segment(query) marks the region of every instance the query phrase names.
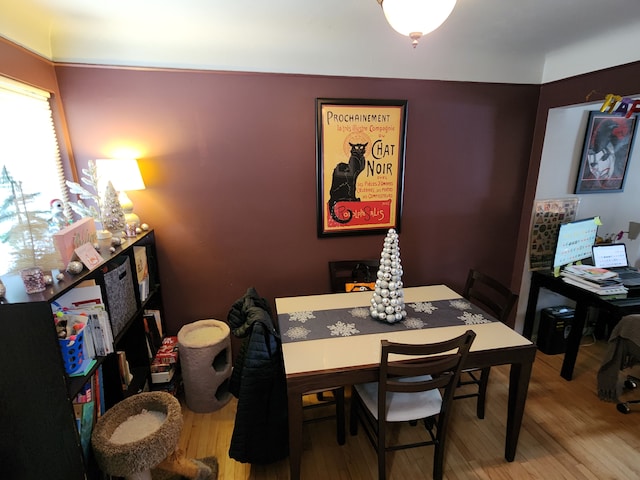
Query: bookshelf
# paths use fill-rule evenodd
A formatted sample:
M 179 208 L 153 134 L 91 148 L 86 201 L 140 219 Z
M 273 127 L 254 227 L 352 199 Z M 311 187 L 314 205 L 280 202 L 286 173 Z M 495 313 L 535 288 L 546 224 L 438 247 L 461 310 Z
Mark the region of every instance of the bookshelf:
M 2 276 L 7 290 L 5 297 L 0 299 L 0 324 L 5 334 L 0 356 L 3 371 L 0 375 L 0 459 L 3 478 L 66 480 L 103 478 L 90 454 L 84 458 L 74 412 L 73 400 L 101 367 L 105 409 L 109 408 L 123 399 L 150 386 L 150 370 L 143 319 L 144 310 L 152 308 L 162 311 L 162 300 L 157 261 L 155 234 L 152 230 L 127 240 L 113 253 L 100 251 L 105 261 L 91 271 L 85 269 L 81 274 L 73 276 L 65 272 L 63 281 L 55 281 L 43 293 L 27 295 L 19 275 Z M 114 349 L 125 352 L 134 376 L 127 390 L 123 392 L 117 355 L 113 354 L 98 358 L 95 364 L 84 376 L 72 377 L 66 373 L 51 310 L 51 303 L 86 280 L 94 281 L 99 287 L 108 313 L 121 311 L 119 303 L 110 298 L 109 274 L 117 266 L 129 262 L 131 274 L 123 279 L 123 288 L 133 288 L 135 304 L 121 321 L 119 331 L 114 333 Z M 148 295 L 142 302 L 137 280 L 134 247 L 146 248 L 149 277 Z

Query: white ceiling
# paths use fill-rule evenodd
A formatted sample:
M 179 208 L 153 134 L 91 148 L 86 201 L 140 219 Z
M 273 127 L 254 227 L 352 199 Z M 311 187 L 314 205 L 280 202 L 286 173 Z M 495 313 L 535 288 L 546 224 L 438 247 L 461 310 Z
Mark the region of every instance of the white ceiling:
M 398 34 L 388 26 L 377 0 L 0 0 L 0 35 L 57 62 L 134 66 L 398 78 L 431 79 L 539 84 L 591 71 L 640 60 L 640 0 L 459 0 L 452 14 L 442 27 L 422 39 L 416 49 L 412 49 L 408 38 Z

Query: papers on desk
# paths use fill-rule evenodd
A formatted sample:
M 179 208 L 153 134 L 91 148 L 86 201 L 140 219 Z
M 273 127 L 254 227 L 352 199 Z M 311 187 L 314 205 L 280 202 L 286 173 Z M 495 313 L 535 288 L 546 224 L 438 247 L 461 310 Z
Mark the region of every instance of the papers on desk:
M 563 273 L 589 280 L 597 283 L 609 280 L 617 280 L 619 275 L 615 272 L 604 268 L 595 267 L 590 265 L 569 265 L 564 268 Z
M 621 282 L 617 273 L 606 269 L 583 265 L 568 265 L 561 273 L 563 280 L 567 283 L 587 290 L 602 296 L 621 295 L 626 295 L 628 290 Z

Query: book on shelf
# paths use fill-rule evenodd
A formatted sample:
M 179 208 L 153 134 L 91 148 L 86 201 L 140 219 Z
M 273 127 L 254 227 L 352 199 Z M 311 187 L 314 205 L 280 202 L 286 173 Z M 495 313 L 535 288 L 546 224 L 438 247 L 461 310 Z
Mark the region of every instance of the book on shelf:
M 88 327 L 90 328 L 94 344 L 95 352 L 97 356 L 105 356 L 111 353 L 114 353 L 114 342 L 111 324 L 110 325 L 109 316 L 105 310 L 100 310 L 89 313 Z
M 136 275 L 139 287 L 141 301 L 145 301 L 149 295 L 150 283 L 148 266 L 147 255 L 147 251 L 145 246 L 134 246 L 133 248 L 136 267 Z
M 144 312 L 145 315 L 150 315 L 154 317 L 157 329 L 161 338 L 165 337 L 164 336 L 164 332 L 163 330 L 161 317 L 160 310 L 154 309 L 145 309 Z
M 141 301 L 144 302 L 148 297 L 150 292 L 150 288 L 149 277 L 146 277 L 146 278 L 139 282 L 139 292 Z
M 98 418 L 104 414 L 106 410 L 106 406 L 104 396 L 103 375 L 102 368 L 102 364 L 97 370 L 94 375 L 94 380 L 98 394 L 97 403 L 99 407 L 97 410 L 97 416 Z
M 90 441 L 93 428 L 97 420 L 104 412 L 104 394 L 102 382 L 102 367 L 99 367 L 95 373 L 76 396 L 73 401 L 73 407 L 81 445 L 85 458 L 88 458 L 90 447 Z
M 156 354 L 162 345 L 162 337 L 156 321 L 156 316 L 152 313 L 145 312 L 143 316 L 143 323 L 147 342 L 147 346 L 150 359 L 154 358 Z
M 162 340 L 162 344 L 156 353 L 154 358 L 153 363 L 157 362 L 160 363 L 170 364 L 178 362 L 178 347 L 177 336 L 170 336 L 166 337 Z
M 122 390 L 127 391 L 133 379 L 133 375 L 131 372 L 129 363 L 126 357 L 126 352 L 122 351 L 117 351 L 116 354 L 117 354 L 119 370 L 121 382 Z
M 156 383 L 152 383 L 150 387 L 151 391 L 163 391 L 175 396 L 177 395 L 180 388 L 181 383 L 181 376 L 178 371 L 174 373 L 176 374 L 172 374 L 169 381 Z
M 93 429 L 93 425 L 95 412 L 95 405 L 93 400 L 81 404 L 77 404 L 73 407 L 76 414 L 76 422 L 77 422 L 81 445 L 84 457 L 88 459 L 91 434 Z
M 151 371 L 151 380 L 153 384 L 158 384 L 170 382 L 173 378 L 176 370 L 175 364 L 169 364 L 165 366 L 170 367 L 164 371 Z

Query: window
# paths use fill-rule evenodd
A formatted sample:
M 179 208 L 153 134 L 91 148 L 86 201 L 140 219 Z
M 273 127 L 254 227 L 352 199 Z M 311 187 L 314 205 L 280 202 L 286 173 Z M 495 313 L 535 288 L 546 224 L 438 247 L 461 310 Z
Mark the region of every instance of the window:
M 15 182 L 19 183 L 26 198 L 29 212 L 42 219 L 46 219 L 51 214 L 51 202 L 55 199 L 61 199 L 64 205 L 68 205 L 68 195 L 50 106 L 48 93 L 0 76 L 0 179 L 4 169 Z M 0 182 L 0 275 L 16 269 L 16 259 L 21 256 L 20 246 L 9 239 L 8 234 L 20 220 L 15 211 L 15 193 L 5 177 L 5 182 Z M 48 265 L 41 265 L 46 269 Z

